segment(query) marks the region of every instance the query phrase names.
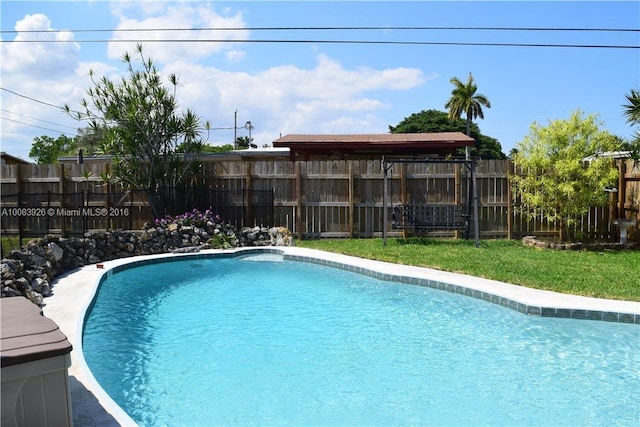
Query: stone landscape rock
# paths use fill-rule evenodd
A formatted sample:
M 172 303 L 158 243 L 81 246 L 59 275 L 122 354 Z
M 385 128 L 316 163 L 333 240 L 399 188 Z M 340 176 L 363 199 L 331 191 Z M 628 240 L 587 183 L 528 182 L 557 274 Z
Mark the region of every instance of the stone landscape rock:
M 529 246 L 541 249 L 562 250 L 572 250 L 576 251 L 581 250 L 595 251 L 614 250 L 633 250 L 640 249 L 640 245 L 636 242 L 629 242 L 622 244 L 618 242 L 592 242 L 588 243 L 582 242 L 562 242 L 543 240 L 535 236 L 526 236 L 522 238 L 522 244 L 525 246 Z
M 285 227 L 244 227 L 238 232 L 232 225 L 216 224 L 209 222 L 203 227 L 181 227 L 171 224 L 171 229 L 146 223 L 142 230 L 89 231 L 82 238 L 76 237 L 64 238 L 53 235 L 47 235 L 42 238 L 31 240 L 19 250 L 12 250 L 4 259 L 0 260 L 0 275 L 2 279 L 1 297 L 11 297 L 22 296 L 39 305 L 43 303 L 44 297 L 51 296 L 51 284 L 56 277 L 81 266 L 125 257 L 174 252 L 195 252 L 205 248 L 213 248 L 247 246 L 294 246 L 294 241 L 290 231 Z

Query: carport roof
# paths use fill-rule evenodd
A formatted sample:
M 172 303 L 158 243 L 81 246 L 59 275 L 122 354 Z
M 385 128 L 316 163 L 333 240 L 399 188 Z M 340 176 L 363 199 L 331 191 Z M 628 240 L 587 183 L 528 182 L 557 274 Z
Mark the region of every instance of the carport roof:
M 290 155 L 293 160 L 297 154 L 307 159 L 313 156 L 367 157 L 380 156 L 398 156 L 433 155 L 438 156 L 455 155 L 457 149 L 474 145 L 474 139 L 460 132 L 443 132 L 441 133 L 409 133 L 387 134 L 288 134 L 272 142 L 274 147 L 286 147 L 290 149 Z

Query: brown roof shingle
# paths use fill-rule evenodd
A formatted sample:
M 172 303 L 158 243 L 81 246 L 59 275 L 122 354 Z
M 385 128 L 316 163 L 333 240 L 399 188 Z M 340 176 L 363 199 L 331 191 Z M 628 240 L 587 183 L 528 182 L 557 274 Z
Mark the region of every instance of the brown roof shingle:
M 312 156 L 330 156 L 334 155 L 351 156 L 394 155 L 454 155 L 457 149 L 474 145 L 474 139 L 459 132 L 444 132 L 440 133 L 413 133 L 391 134 L 288 134 L 272 142 L 274 147 L 286 147 L 290 149 L 292 158 L 297 154 L 308 158 Z

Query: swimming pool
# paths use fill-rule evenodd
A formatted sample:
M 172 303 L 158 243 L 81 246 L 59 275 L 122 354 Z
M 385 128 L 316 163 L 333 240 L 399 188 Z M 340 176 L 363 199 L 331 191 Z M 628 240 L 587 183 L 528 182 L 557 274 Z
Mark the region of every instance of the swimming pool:
M 348 271 L 297 261 L 290 261 L 270 251 L 236 258 L 197 256 L 128 268 L 106 275 L 85 323 L 83 344 L 84 358 L 101 386 L 140 425 L 298 425 L 481 424 L 502 425 L 637 424 L 640 418 L 636 396 L 640 385 L 639 327 L 635 325 L 527 316 L 503 306 L 426 287 L 385 281 Z

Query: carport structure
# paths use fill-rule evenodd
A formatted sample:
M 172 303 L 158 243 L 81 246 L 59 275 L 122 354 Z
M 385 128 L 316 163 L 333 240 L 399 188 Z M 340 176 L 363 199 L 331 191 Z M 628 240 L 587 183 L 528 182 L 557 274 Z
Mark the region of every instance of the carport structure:
M 361 134 L 289 134 L 273 141 L 273 146 L 277 148 L 285 147 L 290 149 L 290 160 L 333 159 L 380 159 L 384 173 L 383 212 L 384 227 L 383 232 L 383 240 L 386 245 L 388 216 L 388 172 L 393 163 L 422 163 L 427 162 L 464 164 L 471 176 L 471 184 L 467 188 L 467 211 L 464 215 L 473 217 L 476 246 L 479 246 L 478 212 L 475 179 L 475 161 L 468 154 L 463 158 L 455 157 L 460 148 L 467 149 L 474 145 L 474 139 L 459 132 L 443 132 L 439 133 Z M 425 211 L 415 205 L 398 212 L 397 223 L 408 229 L 406 219 L 415 228 L 426 228 L 433 223 L 432 218 L 424 222 L 419 218 Z M 468 208 L 471 204 L 473 208 L 473 215 Z M 416 207 L 419 211 L 416 217 Z

